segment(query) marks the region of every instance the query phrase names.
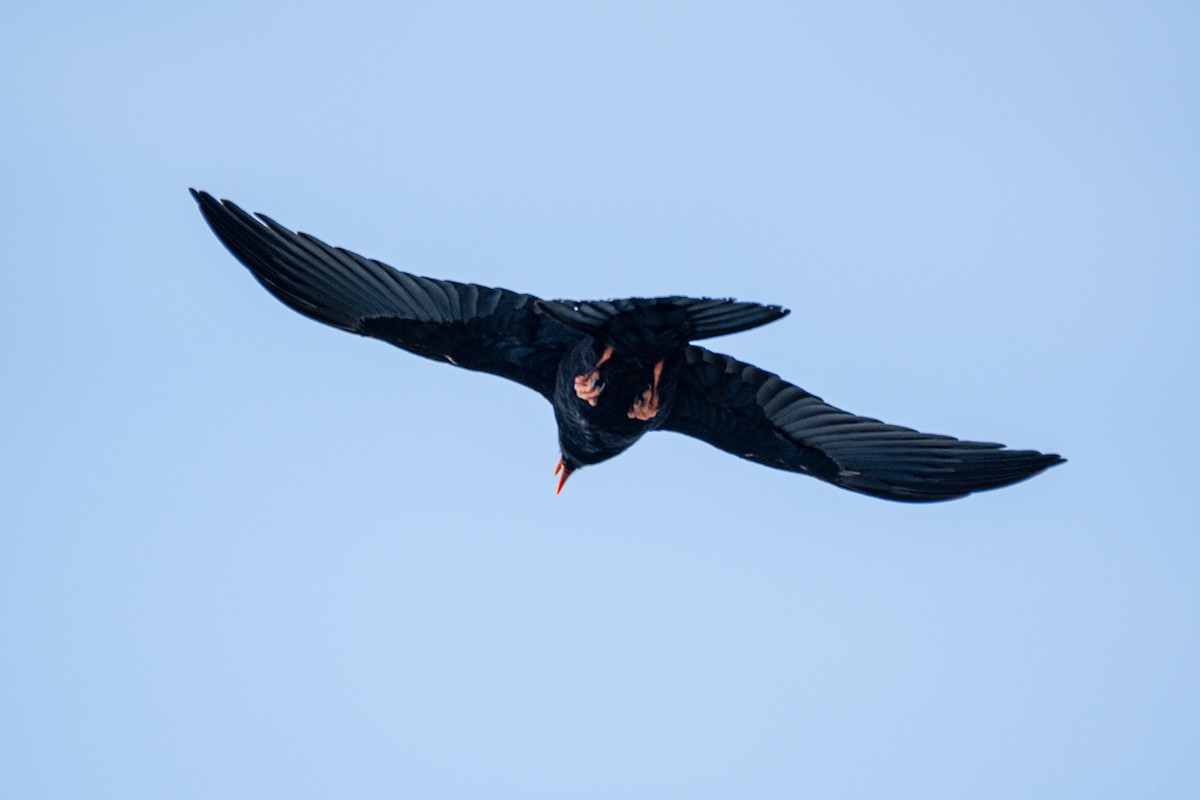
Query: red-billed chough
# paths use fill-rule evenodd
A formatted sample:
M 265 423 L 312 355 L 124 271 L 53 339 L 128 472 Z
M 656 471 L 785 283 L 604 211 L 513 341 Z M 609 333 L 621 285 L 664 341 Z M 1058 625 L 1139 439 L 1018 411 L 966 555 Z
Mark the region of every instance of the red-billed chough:
M 559 490 L 573 471 L 617 456 L 650 430 L 674 431 L 696 437 L 736 456 L 779 469 L 805 473 L 844 488 L 886 499 L 915 502 L 945 500 L 1018 482 L 1063 461 L 1061 456 L 923 433 L 844 412 L 771 373 L 691 344 L 696 340 L 742 331 L 779 319 L 789 312 L 781 307 L 729 300 L 682 297 L 638 298 L 603 301 L 549 301 L 507 290 L 415 276 L 283 227 L 261 213 L 256 220 L 233 203 L 191 191 L 216 236 L 270 293 L 301 314 L 340 329 L 383 340 L 418 355 L 514 380 L 537 391 L 553 404 L 560 437 Z

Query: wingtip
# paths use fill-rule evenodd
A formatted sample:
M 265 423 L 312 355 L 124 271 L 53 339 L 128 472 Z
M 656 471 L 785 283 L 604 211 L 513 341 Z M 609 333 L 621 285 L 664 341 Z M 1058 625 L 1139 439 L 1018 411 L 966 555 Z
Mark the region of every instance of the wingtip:
M 218 207 L 223 204 L 215 199 L 211 194 L 206 191 L 193 188 L 189 188 L 189 192 L 195 202 L 199 205 L 202 210 L 207 208 Z

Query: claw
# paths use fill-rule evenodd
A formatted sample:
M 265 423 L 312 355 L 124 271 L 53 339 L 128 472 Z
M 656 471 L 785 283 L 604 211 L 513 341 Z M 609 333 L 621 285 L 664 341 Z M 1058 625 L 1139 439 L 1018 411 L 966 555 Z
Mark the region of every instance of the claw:
M 657 390 L 664 362 L 659 361 L 654 368 L 651 386 L 646 389 L 636 398 L 632 407 L 627 413 L 628 418 L 644 421 L 648 421 L 656 416 L 659 408 L 660 397 Z
M 595 370 L 592 372 L 576 377 L 574 383 L 574 388 L 576 393 L 579 398 L 586 401 L 593 407 L 597 404 L 598 398 L 604 387 L 599 381 L 599 372 Z
M 643 421 L 648 421 L 656 416 L 658 409 L 658 396 L 650 389 L 645 389 L 643 393 L 636 398 L 632 407 L 626 415 L 631 419 L 637 419 Z
M 574 381 L 574 390 L 579 398 L 587 402 L 593 407 L 597 406 L 598 398 L 604 388 L 604 384 L 600 380 L 600 367 L 613 355 L 613 347 L 607 346 L 593 369 L 587 373 L 577 376 Z

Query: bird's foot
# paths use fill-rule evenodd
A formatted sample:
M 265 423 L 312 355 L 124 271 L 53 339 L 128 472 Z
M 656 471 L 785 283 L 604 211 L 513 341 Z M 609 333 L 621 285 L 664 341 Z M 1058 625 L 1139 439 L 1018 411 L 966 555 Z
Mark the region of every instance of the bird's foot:
M 647 421 L 655 417 L 657 413 L 659 405 L 659 398 L 657 393 L 653 389 L 647 388 L 635 400 L 633 405 L 626 415 L 631 419 L 635 419 L 643 421 Z
M 653 418 L 657 415 L 659 404 L 658 384 L 664 364 L 661 360 L 654 366 L 652 384 L 637 397 L 627 415 L 631 419 L 647 421 Z
M 587 402 L 593 407 L 597 406 L 598 398 L 604 388 L 604 384 L 600 380 L 600 367 L 612 357 L 613 349 L 610 345 L 603 352 L 593 369 L 587 373 L 577 376 L 574 381 L 574 390 L 579 398 Z
M 597 405 L 598 399 L 605 385 L 599 381 L 600 376 L 598 370 L 593 370 L 590 372 L 576 377 L 574 381 L 574 389 L 577 396 L 594 407 Z

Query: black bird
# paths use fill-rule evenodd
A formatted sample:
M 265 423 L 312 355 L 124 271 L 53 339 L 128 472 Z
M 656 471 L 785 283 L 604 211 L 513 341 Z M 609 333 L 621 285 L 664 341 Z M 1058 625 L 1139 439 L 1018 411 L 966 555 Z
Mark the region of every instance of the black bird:
M 669 430 L 696 437 L 734 455 L 775 468 L 808 474 L 843 488 L 886 499 L 917 502 L 945 500 L 1014 483 L 1064 461 L 1060 456 L 922 433 L 844 412 L 769 372 L 691 344 L 695 340 L 739 332 L 777 320 L 789 312 L 781 307 L 729 300 L 681 297 L 635 298 L 605 301 L 550 301 L 502 289 L 415 276 L 287 229 L 260 213 L 257 220 L 232 203 L 191 190 L 205 218 L 218 238 L 270 293 L 301 314 L 346 331 L 377 338 L 424 357 L 508 378 L 535 390 L 553 404 L 559 435 L 558 491 L 575 470 L 617 456 L 650 430 Z

